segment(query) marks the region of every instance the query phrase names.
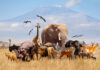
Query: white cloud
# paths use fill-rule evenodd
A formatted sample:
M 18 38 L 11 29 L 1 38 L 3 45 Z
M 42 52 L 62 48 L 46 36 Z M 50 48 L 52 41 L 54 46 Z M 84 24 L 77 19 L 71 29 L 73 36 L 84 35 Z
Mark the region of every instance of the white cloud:
M 56 16 L 52 15 L 48 15 L 50 16 L 46 16 L 47 20 L 50 24 L 53 23 L 62 23 L 63 19 L 66 18 L 64 16 L 60 16 L 54 15 Z
M 1 22 L 0 25 L 0 27 L 7 25 L 6 24 Z
M 65 4 L 67 8 L 69 8 L 75 5 L 80 3 L 82 1 L 80 0 L 70 0 Z
M 19 24 L 18 23 L 14 23 L 10 25 L 12 26 L 10 27 L 14 28 L 19 26 Z
M 20 29 L 22 29 L 22 24 L 20 23 L 15 23 L 17 22 L 13 23 L 1 22 L 0 23 L 0 31 L 9 31 L 13 32 L 11 31 L 16 31 Z
M 81 18 L 84 19 L 82 18 L 86 19 L 86 16 L 85 15 L 81 13 L 76 13 L 78 14 L 71 14 L 70 16 L 73 18 Z
M 93 25 L 89 24 L 79 24 L 79 26 L 84 27 L 89 27 Z
M 61 5 L 55 5 L 55 7 L 61 8 L 63 6 Z

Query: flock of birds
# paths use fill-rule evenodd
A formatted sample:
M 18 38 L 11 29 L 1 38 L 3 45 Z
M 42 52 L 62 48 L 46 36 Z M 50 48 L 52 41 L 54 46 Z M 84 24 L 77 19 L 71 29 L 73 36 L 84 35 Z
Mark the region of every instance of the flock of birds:
M 76 34 L 78 35 L 73 35 L 72 38 L 78 38 L 84 36 L 81 34 Z M 37 15 L 36 16 L 38 17 L 45 22 L 46 22 L 46 20 L 43 16 Z M 33 23 L 29 20 L 27 20 L 23 22 L 26 24 L 31 23 Z M 31 29 L 29 32 L 29 36 L 31 33 L 34 29 Z
M 46 21 L 46 20 L 43 16 L 37 15 L 35 15 L 44 21 L 45 23 Z M 33 23 L 29 20 L 27 20 L 23 22 L 26 24 L 31 23 Z M 31 29 L 29 32 L 29 36 L 31 33 L 34 29 Z
M 39 15 L 35 15 L 44 21 L 45 23 L 46 21 L 47 20 L 43 17 Z M 26 23 L 24 24 L 31 23 L 31 21 L 27 20 L 23 22 Z

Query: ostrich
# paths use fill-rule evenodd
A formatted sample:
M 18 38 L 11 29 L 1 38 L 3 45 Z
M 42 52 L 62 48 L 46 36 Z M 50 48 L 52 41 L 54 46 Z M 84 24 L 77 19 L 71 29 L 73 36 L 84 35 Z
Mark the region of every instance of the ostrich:
M 8 39 L 9 43 L 9 48 L 11 45 L 11 39 Z
M 14 51 L 18 51 L 18 50 L 20 46 L 18 46 L 14 44 L 11 46 L 11 39 L 9 39 L 9 50 L 11 53 L 14 49 Z M 16 54 L 17 54 L 17 53 L 16 52 Z

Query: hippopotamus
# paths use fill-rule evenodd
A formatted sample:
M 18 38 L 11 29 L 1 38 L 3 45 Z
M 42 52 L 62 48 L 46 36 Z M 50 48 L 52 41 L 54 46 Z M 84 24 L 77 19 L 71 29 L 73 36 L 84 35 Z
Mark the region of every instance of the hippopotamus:
M 22 43 L 21 44 L 18 50 L 18 58 L 23 58 L 21 59 L 25 61 L 26 59 L 25 60 L 26 56 L 29 56 L 30 55 L 29 51 L 32 46 L 33 48 L 35 44 L 34 43 L 29 41 L 26 41 Z

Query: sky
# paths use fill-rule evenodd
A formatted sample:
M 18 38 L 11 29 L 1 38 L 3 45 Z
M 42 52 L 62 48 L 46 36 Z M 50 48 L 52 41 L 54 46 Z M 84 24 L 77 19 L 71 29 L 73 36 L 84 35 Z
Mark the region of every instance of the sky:
M 70 9 L 74 11 L 79 12 L 78 14 L 70 14 L 69 17 L 66 17 L 68 15 L 63 15 L 61 16 L 56 13 L 55 15 L 44 15 L 44 17 L 48 18 L 48 23 L 60 22 L 63 23 L 69 23 L 68 26 L 70 25 L 71 26 L 71 24 L 75 26 L 72 27 L 69 27 L 69 35 L 72 36 L 71 34 L 71 29 L 73 31 L 72 34 L 75 34 L 76 31 L 78 34 L 78 32 L 82 33 L 82 30 L 80 29 L 84 29 L 83 30 L 86 35 L 87 36 L 79 39 L 83 40 L 87 40 L 89 42 L 93 41 L 98 42 L 98 40 L 100 44 L 100 23 L 98 22 L 91 22 L 91 23 L 86 20 L 86 15 L 90 16 L 96 19 L 99 19 L 100 21 L 100 0 L 0 0 L 0 21 L 5 20 L 11 19 L 29 12 L 32 11 L 34 12 L 34 9 L 45 7 L 56 7 Z M 33 36 L 28 36 L 27 34 L 29 30 L 31 25 L 29 24 L 23 27 L 23 24 L 18 22 L 8 23 L 0 22 L 0 33 L 3 33 L 1 34 L 0 35 L 0 40 L 6 41 L 10 38 L 12 38 L 14 42 L 18 41 L 20 42 L 26 40 L 31 40 Z M 39 21 L 41 22 L 40 20 L 34 19 L 34 21 L 36 24 L 38 20 Z M 68 19 L 72 19 L 74 21 L 72 21 L 67 20 L 66 22 L 66 18 Z M 93 34 L 95 36 L 89 36 Z M 55 10 L 50 10 L 53 11 Z M 96 35 L 97 34 L 99 35 Z
M 71 9 L 76 11 L 79 12 L 80 12 L 95 18 L 98 19 L 100 19 L 99 15 L 100 17 L 100 0 L 0 0 L 0 20 L 4 20 L 13 18 L 19 16 L 35 9 L 39 7 L 43 7 L 56 6 L 64 6 Z

